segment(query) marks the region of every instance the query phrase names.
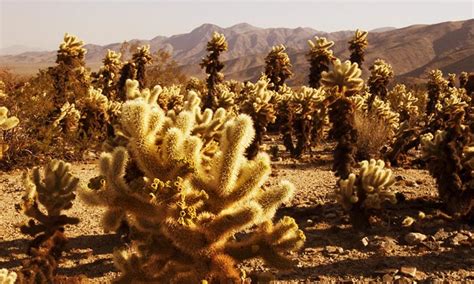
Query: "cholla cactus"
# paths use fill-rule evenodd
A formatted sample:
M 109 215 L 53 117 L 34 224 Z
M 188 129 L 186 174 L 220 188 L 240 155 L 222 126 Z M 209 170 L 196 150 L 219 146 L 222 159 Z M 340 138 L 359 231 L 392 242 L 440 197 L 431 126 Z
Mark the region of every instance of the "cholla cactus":
M 64 41 L 60 44 L 56 60 L 57 66 L 48 70 L 53 80 L 53 84 L 55 91 L 53 99 L 55 106 L 58 108 L 67 102 L 80 98 L 86 94 L 89 83 L 89 73 L 85 67 L 85 55 L 87 51 L 84 47 L 84 42 L 80 40 L 75 36 L 66 33 L 64 37 Z
M 8 117 L 8 109 L 5 107 L 0 107 L 0 160 L 2 160 L 4 155 L 8 150 L 9 146 L 6 141 L 3 140 L 4 135 L 4 132 L 10 130 L 14 128 L 19 124 L 19 120 L 18 118 L 14 116 Z
M 323 72 L 321 81 L 323 85 L 328 88 L 337 87 L 337 94 L 339 97 L 330 105 L 329 118 L 333 125 L 331 132 L 332 136 L 338 141 L 334 154 L 334 160 L 333 169 L 340 178 L 346 179 L 351 172 L 351 168 L 355 161 L 354 157 L 356 150 L 357 133 L 354 122 L 354 114 L 355 108 L 354 103 L 346 97 L 358 92 L 362 89 L 364 81 L 360 78 L 361 71 L 358 67 L 357 63 L 352 63 L 347 61 L 342 64 L 339 60 L 334 60 L 334 69 L 330 72 Z
M 145 45 L 141 47 L 138 47 L 136 51 L 132 56 L 132 61 L 134 62 L 136 69 L 136 78 L 133 78 L 137 80 L 143 89 L 146 85 L 146 65 L 151 63 L 152 59 L 152 57 L 150 53 L 150 45 Z
M 266 131 L 267 126 L 271 123 L 274 123 L 276 119 L 275 98 L 279 94 L 268 89 L 269 81 L 265 76 L 262 76 L 256 84 L 247 83 L 246 90 L 247 90 L 244 95 L 245 98 L 242 104 L 241 112 L 249 115 L 254 122 L 255 131 L 256 135 L 249 147 L 247 149 L 248 158 L 254 158 L 257 154 L 262 143 L 263 137 Z
M 205 138 L 217 127 L 211 120 L 214 115 L 208 108 L 204 113 L 204 125 L 198 126 L 197 118 L 200 114 L 198 95 L 191 93 L 181 113 L 165 114 L 160 108 L 141 99 L 127 102 L 123 105 L 120 122 L 127 141 L 123 147 L 117 147 L 110 153 L 101 154 L 100 171 L 104 181 L 100 189 L 93 191 L 84 190 L 82 194 L 85 200 L 92 204 L 106 206 L 107 210 L 103 220 L 105 229 L 115 230 L 124 218 L 131 225 L 132 247 L 130 251 L 115 251 L 114 261 L 122 273 L 120 280 L 124 282 L 137 281 L 148 281 L 164 283 L 198 283 L 202 280 L 213 282 L 239 281 L 240 277 L 236 264 L 246 259 L 260 257 L 275 267 L 289 266 L 291 262 L 283 253 L 295 250 L 302 246 L 305 237 L 292 218 L 285 217 L 274 225 L 271 220 L 280 204 L 290 198 L 295 188 L 288 182 L 282 183 L 281 187 L 273 189 L 262 187 L 270 173 L 270 161 L 266 154 L 258 154 L 254 160 L 247 160 L 244 156 L 245 150 L 252 141 L 254 134 L 251 118 L 244 114 L 228 120 L 218 132 L 213 152 L 206 157 Z M 131 164 L 135 164 L 141 174 L 130 176 Z M 196 112 L 190 112 L 191 105 Z
M 333 51 L 329 49 L 334 45 L 334 41 L 329 41 L 323 37 L 320 38 L 316 36 L 313 41 L 308 39 L 308 42 L 310 49 L 307 55 L 308 60 L 310 64 L 309 86 L 313 88 L 320 88 L 321 73 L 325 71 L 329 71 L 329 65 L 335 58 L 333 55 Z
M 76 36 L 66 33 L 64 37 L 64 41 L 60 45 L 58 50 L 57 55 L 56 63 L 60 64 L 64 64 L 70 66 L 84 66 L 85 55 L 87 51 L 84 47 L 84 42 L 78 39 Z
M 224 35 L 214 32 L 211 40 L 207 44 L 207 49 L 206 49 L 209 53 L 207 57 L 201 61 L 200 67 L 205 69 L 207 76 L 207 87 L 208 91 L 207 96 L 204 100 L 204 108 L 212 108 L 213 98 L 217 91 L 217 85 L 223 82 L 224 76 L 221 71 L 225 66 L 220 62 L 219 57 L 221 53 L 227 50 L 228 46 Z
M 460 88 L 465 88 L 468 81 L 468 73 L 463 71 L 463 72 L 460 73 L 459 78 L 459 84 Z
M 280 130 L 283 136 L 283 142 L 286 149 L 290 152 L 293 157 L 298 158 L 303 154 L 305 150 L 309 149 L 322 134 L 324 126 L 329 125 L 328 110 L 326 101 L 328 94 L 324 89 L 320 88 L 316 89 L 304 87 L 299 92 L 291 92 L 284 95 L 279 105 L 279 112 L 282 118 Z
M 7 96 L 7 95 L 5 91 L 5 84 L 1 79 L 0 81 L 0 99 L 8 97 Z
M 452 87 L 450 88 L 456 87 L 456 74 L 452 73 L 448 73 L 448 87 Z
M 372 105 L 376 97 L 378 97 L 383 101 L 385 101 L 388 93 L 387 87 L 390 81 L 394 75 L 393 70 L 390 64 L 386 63 L 383 59 L 377 59 L 374 63 L 370 68 L 371 74 L 368 80 L 368 84 L 371 95 L 368 101 L 368 105 L 369 111 L 372 107 Z
M 0 270 L 0 284 L 13 284 L 15 283 L 17 278 L 17 274 L 14 272 L 13 271 L 11 272 L 4 268 L 3 268 L 1 269 Z
M 473 183 L 474 177 L 473 173 L 474 141 L 471 131 L 472 127 L 464 124 L 465 106 L 455 106 L 450 109 L 449 116 L 446 129 L 437 131 L 434 136 L 430 133 L 422 136 L 421 141 L 423 158 L 426 160 L 429 171 L 436 180 L 438 185 L 438 190 L 440 198 L 445 202 L 449 211 L 467 219 L 470 221 L 474 221 L 474 190 Z
M 117 85 L 121 68 L 122 68 L 121 53 L 118 53 L 112 50 L 107 50 L 107 54 L 103 60 L 103 65 L 96 74 L 93 74 L 93 78 L 92 83 L 96 88 L 102 89 L 104 94 L 107 98 L 111 100 L 115 100 L 117 95 Z
M 229 89 L 225 84 L 219 84 L 217 87 L 217 91 L 214 97 L 213 98 L 213 105 L 218 108 L 222 108 L 226 110 L 227 111 L 235 111 L 237 107 L 236 103 L 235 105 L 235 100 L 236 94 Z
M 396 181 L 390 169 L 385 169 L 385 163 L 381 160 L 377 160 L 371 159 L 370 162 L 366 160 L 360 163 L 360 169 L 358 174 L 351 173 L 347 179 L 340 179 L 334 195 L 337 201 L 342 205 L 344 209 L 351 212 L 353 218 L 361 217 L 361 211 L 364 211 L 364 216 L 368 209 L 381 209 L 383 203 L 387 201 L 393 204 L 397 201 L 396 196 L 394 191 L 390 190 L 390 186 Z M 357 220 L 353 219 L 357 224 L 365 220 Z
M 368 33 L 367 31 L 362 31 L 358 29 L 357 29 L 353 38 L 348 42 L 349 44 L 349 50 L 351 51 L 350 60 L 353 63 L 357 63 L 359 67 L 362 67 L 362 64 L 364 60 L 364 52 L 368 45 L 367 37 Z
M 407 90 L 406 86 L 402 84 L 397 84 L 388 94 L 388 100 L 394 111 L 399 113 L 401 122 L 410 120 L 416 118 L 419 114 L 419 109 L 417 105 L 418 100 L 417 96 L 416 98 L 411 91 Z
M 443 77 L 443 73 L 439 70 L 432 70 L 429 74 L 429 80 L 427 85 L 428 91 L 429 101 L 428 101 L 426 109 L 427 109 L 427 114 L 429 115 L 435 112 L 436 108 L 436 106 L 439 102 L 439 100 L 441 93 L 445 91 L 448 87 L 448 83 Z
M 328 88 L 337 87 L 338 93 L 349 96 L 356 92 L 360 91 L 363 86 L 364 82 L 360 77 L 362 73 L 357 63 L 351 63 L 350 61 L 346 61 L 343 63 L 337 58 L 333 63 L 333 70 L 330 72 L 323 72 L 321 82 L 324 87 Z
M 280 87 L 284 85 L 285 81 L 293 75 L 291 70 L 292 66 L 288 54 L 284 51 L 286 50 L 285 46 L 281 44 L 282 45 L 273 46 L 272 49 L 268 54 L 265 59 L 265 74 L 272 84 L 271 89 L 278 91 Z
M 44 170 L 44 178 L 41 178 L 40 168 L 34 168 L 31 174 L 24 173 L 24 183 L 26 191 L 22 199 L 22 203 L 19 207 L 24 214 L 31 218 L 27 223 L 21 226 L 22 233 L 35 237 L 29 246 L 29 252 L 40 247 L 42 243 L 53 237 L 58 232 L 62 234 L 64 230 L 64 226 L 69 225 L 77 224 L 79 219 L 64 215 L 63 211 L 72 208 L 72 202 L 75 198 L 75 190 L 80 180 L 71 175 L 70 170 L 70 165 L 62 161 L 52 160 Z M 58 257 L 62 248 L 58 248 L 56 257 Z
M 378 98 L 377 97 L 373 103 L 373 107 L 372 110 L 373 114 L 383 121 L 389 126 L 390 132 L 390 136 L 393 136 L 399 128 L 400 124 L 399 114 L 398 113 L 393 111 L 389 102 L 385 102 Z

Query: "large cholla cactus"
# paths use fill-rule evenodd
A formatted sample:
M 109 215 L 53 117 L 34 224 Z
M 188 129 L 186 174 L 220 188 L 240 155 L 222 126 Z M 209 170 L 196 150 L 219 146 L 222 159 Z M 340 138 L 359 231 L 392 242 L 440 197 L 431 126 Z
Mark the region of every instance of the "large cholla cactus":
M 44 170 L 44 178 L 41 178 L 40 168 L 34 168 L 31 175 L 25 173 L 24 178 L 24 183 L 26 188 L 26 192 L 22 199 L 23 201 L 20 207 L 22 212 L 27 216 L 31 218 L 27 223 L 21 227 L 22 233 L 27 234 L 35 238 L 30 245 L 30 248 L 37 248 L 45 241 L 57 232 L 62 232 L 65 225 L 77 224 L 79 219 L 63 215 L 63 211 L 72 208 L 72 202 L 75 198 L 75 190 L 80 180 L 71 175 L 70 170 L 70 165 L 62 161 L 52 160 Z
M 240 281 L 240 274 L 236 265 L 246 259 L 261 257 L 269 264 L 278 267 L 287 267 L 292 263 L 285 253 L 302 247 L 305 237 L 291 217 L 285 217 L 274 225 L 271 220 L 280 204 L 290 199 L 295 189 L 289 182 L 283 182 L 279 188 L 262 188 L 270 173 L 270 158 L 262 152 L 252 160 L 247 160 L 244 154 L 254 135 L 251 118 L 244 114 L 229 120 L 220 127 L 212 120 L 218 113 L 213 114 L 209 108 L 201 114 L 196 94 L 191 93 L 181 113 L 166 114 L 153 102 L 138 98 L 123 104 L 120 122 L 126 143 L 101 156 L 100 167 L 103 183 L 95 190 L 84 190 L 82 194 L 85 200 L 92 204 L 106 206 L 107 210 L 103 220 L 104 228 L 114 231 L 125 218 L 131 227 L 132 249 L 119 251 L 114 254 L 115 263 L 122 273 L 119 280 L 123 282 L 198 283 L 203 280 L 220 283 Z M 206 143 L 211 131 L 218 140 Z M 205 145 L 212 145 L 212 151 Z
M 387 87 L 390 81 L 394 75 L 393 71 L 392 66 L 381 59 L 377 59 L 374 63 L 370 68 L 371 74 L 369 78 L 367 83 L 371 94 L 368 101 L 368 106 L 369 110 L 371 109 L 374 101 L 376 97 L 380 98 L 383 101 L 385 101 L 387 96 L 388 91 Z
M 284 51 L 286 50 L 285 46 L 281 44 L 282 45 L 273 46 L 271 51 L 268 54 L 265 59 L 265 74 L 273 85 L 272 89 L 278 91 L 280 87 L 284 85 L 285 81 L 293 75 L 291 70 L 292 66 L 288 54 Z
M 307 55 L 308 61 L 310 65 L 309 86 L 313 88 L 320 88 L 321 73 L 325 71 L 329 71 L 329 66 L 332 60 L 334 60 L 333 51 L 329 49 L 334 45 L 334 41 L 329 41 L 323 37 L 320 38 L 316 36 L 313 40 L 308 40 L 308 42 L 310 49 Z
M 274 123 L 276 119 L 276 111 L 275 106 L 277 102 L 278 93 L 275 92 L 268 89 L 269 79 L 263 76 L 256 84 L 247 83 L 246 90 L 247 90 L 244 95 L 245 98 L 241 107 L 241 112 L 249 115 L 254 122 L 255 133 L 255 137 L 249 147 L 247 148 L 248 158 L 254 158 L 257 154 L 262 143 L 263 137 L 266 131 L 267 126 L 271 123 Z
M 390 186 L 396 181 L 390 169 L 385 169 L 385 163 L 381 160 L 375 160 L 373 159 L 369 161 L 365 160 L 360 163 L 360 169 L 358 174 L 351 173 L 347 179 L 340 179 L 334 195 L 337 201 L 342 205 L 344 209 L 350 212 L 353 224 L 358 225 L 363 224 L 367 222 L 367 210 L 372 209 L 381 209 L 384 202 L 388 201 L 394 205 L 397 201 L 395 192 L 390 190 Z
M 118 53 L 112 50 L 107 50 L 107 54 L 103 60 L 103 65 L 96 74 L 93 75 L 92 84 L 97 88 L 102 89 L 103 93 L 107 98 L 111 100 L 115 100 L 117 96 L 117 85 L 121 68 L 122 68 L 121 53 Z
M 428 115 L 433 114 L 436 110 L 436 106 L 439 102 L 440 97 L 442 92 L 446 91 L 448 87 L 448 83 L 443 77 L 443 73 L 439 70 L 432 70 L 429 74 L 429 80 L 427 84 L 429 101 L 428 99 L 426 110 Z
M 143 45 L 145 46 L 138 47 L 136 51 L 132 56 L 132 61 L 134 62 L 136 69 L 136 78 L 128 78 L 131 79 L 136 79 L 139 83 L 143 89 L 146 85 L 146 65 L 151 63 L 152 59 L 152 57 L 150 53 L 150 45 Z
M 224 76 L 221 72 L 225 65 L 220 62 L 219 57 L 221 53 L 227 50 L 228 46 L 224 35 L 214 32 L 211 40 L 207 44 L 208 56 L 202 60 L 201 65 L 200 63 L 201 68 L 204 68 L 207 75 L 207 85 L 208 93 L 204 100 L 204 108 L 213 108 L 213 98 L 217 91 L 217 85 L 223 82 Z
M 367 31 L 362 31 L 358 29 L 357 29 L 355 33 L 353 38 L 348 42 L 349 44 L 349 50 L 351 51 L 350 60 L 353 63 L 357 63 L 359 67 L 362 67 L 362 63 L 364 62 L 364 52 L 368 45 L 367 37 L 368 33 Z
M 316 140 L 322 135 L 323 128 L 329 123 L 328 118 L 328 110 L 326 102 L 328 94 L 324 89 L 320 88 L 316 89 L 304 87 L 299 92 L 289 92 L 283 96 L 279 105 L 279 113 L 281 113 L 281 121 L 280 130 L 282 134 L 285 147 L 290 152 L 293 157 L 298 158 L 308 149 L 315 144 Z
M 8 150 L 9 146 L 6 141 L 3 140 L 4 135 L 4 132 L 10 130 L 14 128 L 19 124 L 19 120 L 18 118 L 14 116 L 8 117 L 8 109 L 5 107 L 0 107 L 0 160 L 2 160 L 4 155 Z
M 438 130 L 434 135 L 429 133 L 422 136 L 421 141 L 423 158 L 426 160 L 429 171 L 436 180 L 438 185 L 438 190 L 440 198 L 445 202 L 449 211 L 467 219 L 472 222 L 474 219 L 474 188 L 473 184 L 474 176 L 474 141 L 472 131 L 472 125 L 465 125 L 466 105 L 462 106 L 454 106 L 450 108 L 450 116 L 447 122 L 447 127 L 443 130 Z
M 354 104 L 347 96 L 360 91 L 363 86 L 363 81 L 360 77 L 361 71 L 358 67 L 357 63 L 352 63 L 348 61 L 342 63 L 338 60 L 334 60 L 334 69 L 330 72 L 323 72 L 321 81 L 323 85 L 328 88 L 337 88 L 337 94 L 338 98 L 330 105 L 329 118 L 333 125 L 331 131 L 332 137 L 338 141 L 334 154 L 333 170 L 339 178 L 346 179 L 351 172 L 351 168 L 355 162 L 354 156 L 356 151 L 357 132 L 354 123 L 354 116 L 355 108 Z
M 465 88 L 468 81 L 468 73 L 464 71 L 460 73 L 459 78 L 459 87 L 461 88 Z

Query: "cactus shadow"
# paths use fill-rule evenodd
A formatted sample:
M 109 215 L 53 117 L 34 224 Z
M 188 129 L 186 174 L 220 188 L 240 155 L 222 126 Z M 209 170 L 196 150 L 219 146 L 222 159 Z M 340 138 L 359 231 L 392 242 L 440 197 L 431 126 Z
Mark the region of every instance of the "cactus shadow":
M 452 250 L 441 252 L 432 252 L 427 254 L 412 256 L 399 255 L 389 256 L 377 254 L 366 258 L 337 260 L 329 259 L 330 263 L 310 265 L 300 268 L 293 274 L 287 274 L 277 275 L 277 279 L 288 280 L 305 278 L 310 279 L 324 279 L 324 277 L 340 277 L 349 278 L 368 277 L 381 279 L 384 270 L 391 269 L 399 269 L 403 266 L 415 267 L 419 271 L 425 274 L 422 278 L 435 277 L 443 278 L 443 272 L 457 271 L 461 270 L 472 271 L 472 261 L 464 261 L 472 253 L 474 249 L 458 248 Z M 472 274 L 463 280 L 474 279 Z
M 0 242 L 0 268 L 5 268 L 9 269 L 14 268 L 20 266 L 22 261 L 26 255 L 25 253 L 27 249 L 27 245 L 30 239 L 22 238 L 18 239 Z

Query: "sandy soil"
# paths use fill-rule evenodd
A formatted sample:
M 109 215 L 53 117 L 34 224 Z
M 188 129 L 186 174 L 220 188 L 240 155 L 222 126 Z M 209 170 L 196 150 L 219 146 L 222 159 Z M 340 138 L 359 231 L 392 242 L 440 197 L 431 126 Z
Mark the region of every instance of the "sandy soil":
M 273 171 L 269 184 L 273 185 L 286 178 L 294 183 L 298 190 L 293 200 L 278 211 L 278 218 L 285 215 L 294 217 L 307 236 L 305 248 L 292 256 L 299 261 L 294 269 L 286 271 L 269 270 L 258 260 L 245 263 L 244 267 L 256 277 L 271 275 L 277 280 L 290 282 L 349 281 L 397 281 L 404 283 L 443 280 L 451 281 L 458 280 L 474 281 L 474 227 L 453 220 L 443 212 L 437 196 L 434 181 L 425 170 L 409 169 L 394 169 L 398 179 L 395 188 L 405 196 L 406 200 L 395 206 L 390 207 L 378 218 L 371 220 L 373 228 L 364 232 L 352 228 L 341 207 L 333 202 L 327 195 L 333 191 L 336 180 L 331 170 L 331 148 L 327 145 L 310 157 L 297 161 L 288 158 L 273 162 Z M 120 238 L 113 234 L 105 234 L 99 225 L 103 210 L 86 206 L 81 200 L 77 200 L 68 215 L 81 217 L 80 225 L 65 228 L 69 239 L 68 250 L 63 257 L 58 274 L 64 275 L 85 275 L 91 283 L 110 282 L 117 274 L 110 256 L 113 248 L 121 245 Z M 8 173 L 0 173 L 0 268 L 14 269 L 20 267 L 29 239 L 20 233 L 17 226 L 27 218 L 15 211 L 15 204 L 20 202 L 23 190 L 20 170 Z M 84 182 L 97 174 L 95 160 L 94 162 L 73 164 L 73 173 Z M 426 237 L 425 241 L 409 243 L 404 238 L 411 232 L 423 233 Z M 417 220 L 409 227 L 402 227 L 402 221 L 407 215 Z M 418 216 L 420 211 L 427 215 L 422 220 Z

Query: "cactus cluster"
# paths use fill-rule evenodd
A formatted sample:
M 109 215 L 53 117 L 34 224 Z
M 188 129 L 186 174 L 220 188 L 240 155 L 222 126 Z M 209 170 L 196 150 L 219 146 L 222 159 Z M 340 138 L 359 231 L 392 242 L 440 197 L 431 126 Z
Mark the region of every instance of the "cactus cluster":
M 284 252 L 295 250 L 302 246 L 305 238 L 292 218 L 285 217 L 274 225 L 271 220 L 280 204 L 290 198 L 295 189 L 289 182 L 283 182 L 279 188 L 261 188 L 270 173 L 270 161 L 266 154 L 260 153 L 252 160 L 246 159 L 244 155 L 255 134 L 250 117 L 242 114 L 222 124 L 223 120 L 214 120 L 215 116 L 222 116 L 222 109 L 213 114 L 208 108 L 201 114 L 197 94 L 191 94 L 180 113 L 166 113 L 154 103 L 147 102 L 139 98 L 123 104 L 120 120 L 126 143 L 101 156 L 100 167 L 103 182 L 98 190 L 84 190 L 81 195 L 89 203 L 108 207 L 102 223 L 107 230 L 116 230 L 121 220 L 126 219 L 131 227 L 132 251 L 116 251 L 115 262 L 121 273 L 120 281 L 156 281 L 170 283 L 197 283 L 202 280 L 223 282 L 240 280 L 241 276 L 236 264 L 246 259 L 260 257 L 273 266 L 282 267 L 292 264 Z M 137 174 L 130 176 L 131 165 L 135 165 Z M 207 143 L 211 136 L 219 139 Z M 189 109 L 193 105 L 194 112 Z
M 434 134 L 428 133 L 422 136 L 421 141 L 423 159 L 427 160 L 427 165 L 430 172 L 437 182 L 438 186 L 439 197 L 444 201 L 448 209 L 451 213 L 456 214 L 470 221 L 474 220 L 474 187 L 472 186 L 473 176 L 474 146 L 471 122 L 465 120 L 467 105 L 462 106 L 458 105 L 450 108 L 448 113 L 448 117 L 445 129 L 439 130 Z
M 279 109 L 281 120 L 280 130 L 285 148 L 290 152 L 293 157 L 298 158 L 307 150 L 311 148 L 322 135 L 325 126 L 329 124 L 327 101 L 328 93 L 322 88 L 315 89 L 304 87 L 296 92 L 289 92 L 283 96 L 279 105 Z
M 91 84 L 97 88 L 103 90 L 103 94 L 110 100 L 115 100 L 117 97 L 117 85 L 119 77 L 120 72 L 123 64 L 121 60 L 121 53 L 118 53 L 112 50 L 107 50 L 107 54 L 103 60 L 103 64 L 100 68 L 97 73 L 92 73 L 92 80 Z
M 419 114 L 419 109 L 417 105 L 418 99 L 411 91 L 407 90 L 406 86 L 402 84 L 396 84 L 393 88 L 388 94 L 387 98 L 394 111 L 400 115 L 400 121 L 402 122 L 414 120 Z
M 293 74 L 291 70 L 292 66 L 288 54 L 285 52 L 286 50 L 285 46 L 281 44 L 272 47 L 272 49 L 265 58 L 265 74 L 272 84 L 271 89 L 277 91 L 284 85 L 286 80 L 290 78 Z

